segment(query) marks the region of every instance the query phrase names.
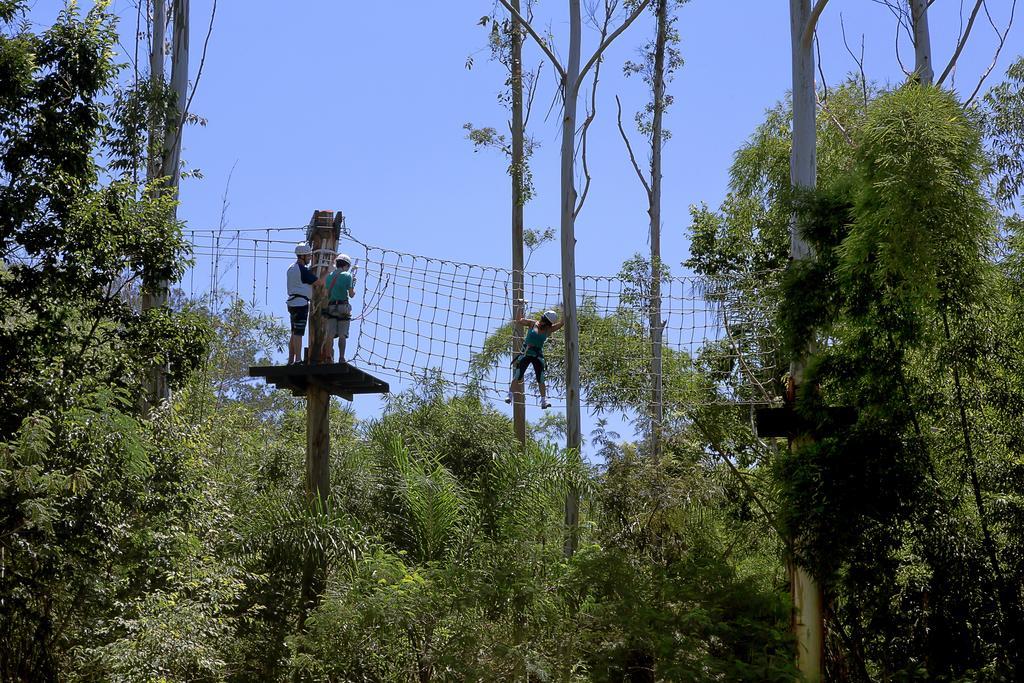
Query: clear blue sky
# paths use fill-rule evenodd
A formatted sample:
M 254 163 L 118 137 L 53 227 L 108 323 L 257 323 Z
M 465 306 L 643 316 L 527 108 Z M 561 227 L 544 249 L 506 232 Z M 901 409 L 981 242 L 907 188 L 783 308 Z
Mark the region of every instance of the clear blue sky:
M 350 229 L 365 242 L 447 259 L 504 266 L 509 263 L 509 188 L 504 159 L 496 152 L 475 153 L 462 127 L 465 122 L 505 128 L 507 116 L 496 97 L 506 79 L 501 66 L 489 63 L 485 31 L 476 22 L 495 7 L 491 0 L 435 2 L 281 2 L 221 0 L 193 110 L 209 123 L 185 132 L 183 159 L 204 176 L 182 184 L 180 217 L 196 228 L 216 227 L 231 167 L 228 228 L 303 224 L 315 208 L 345 211 Z M 687 254 L 688 206 L 704 201 L 715 207 L 727 191 L 728 171 L 734 152 L 791 84 L 788 3 L 781 0 L 695 0 L 678 11 L 684 66 L 670 86 L 675 102 L 665 119 L 673 134 L 664 157 L 663 255 L 675 269 Z M 652 33 L 651 17 L 643 17 L 606 54 L 590 146 L 593 183 L 590 197 L 577 222 L 577 264 L 580 273 L 613 274 L 624 259 L 647 248 L 645 200 L 615 126 L 615 94 L 622 97 L 627 124 L 646 98 L 641 80 L 622 77 L 622 65 Z M 831 0 L 818 28 L 826 82 L 835 84 L 856 67 L 841 40 L 840 15 L 852 48 L 865 39 L 865 66 L 869 79 L 884 83 L 904 80 L 895 56 L 895 19 L 883 5 L 867 0 Z M 552 108 L 554 79 L 549 65 L 544 70 L 530 129 L 541 145 L 532 162 L 538 196 L 526 207 L 527 227 L 558 227 L 558 109 Z M 956 87 L 970 92 L 994 55 L 994 32 L 982 12 L 958 68 Z M 936 73 L 941 71 L 953 50 L 961 22 L 959 1 L 936 0 L 930 13 Z M 550 29 L 560 46 L 566 43 L 566 3 L 548 0 L 537 5 L 536 25 Z M 212 1 L 193 0 L 192 64 L 198 66 Z M 1008 64 L 1024 50 L 1024 27 L 1013 30 L 988 83 L 998 83 Z M 132 1 L 113 0 L 129 46 L 136 16 Z M 530 265 L 539 271 L 558 271 L 558 245 L 548 245 Z M 62 2 L 39 0 L 32 11 L 34 21 L 49 24 Z M 1012 0 L 989 1 L 996 24 L 1005 25 Z M 909 40 L 903 35 L 900 44 L 905 64 L 914 62 Z M 373 415 L 378 403 L 365 400 L 356 405 L 360 415 Z M 540 61 L 539 49 L 527 42 L 526 64 Z M 583 53 L 594 47 L 594 31 L 589 32 Z M 472 71 L 464 67 L 469 55 L 476 59 Z M 271 291 L 271 305 L 284 297 Z

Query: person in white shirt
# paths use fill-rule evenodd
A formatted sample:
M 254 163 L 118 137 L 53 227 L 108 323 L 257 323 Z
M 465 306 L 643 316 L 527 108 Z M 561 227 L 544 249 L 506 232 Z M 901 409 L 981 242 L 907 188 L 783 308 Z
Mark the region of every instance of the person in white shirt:
M 305 331 L 309 313 L 309 307 L 312 296 L 312 286 L 317 280 L 315 274 L 307 267 L 312 253 L 310 246 L 304 243 L 298 243 L 295 248 L 297 259 L 287 270 L 287 285 L 288 297 L 287 302 L 291 323 L 291 335 L 289 343 L 288 365 L 302 362 L 302 341 Z

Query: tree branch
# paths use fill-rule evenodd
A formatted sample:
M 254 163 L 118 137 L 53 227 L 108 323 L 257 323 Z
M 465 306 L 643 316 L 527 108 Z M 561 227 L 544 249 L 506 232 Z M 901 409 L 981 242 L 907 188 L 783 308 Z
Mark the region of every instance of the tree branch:
M 854 141 L 846 129 L 828 106 L 827 101 L 823 99 L 817 99 L 817 105 L 826 113 L 827 113 L 848 144 L 854 147 Z
M 537 89 L 543 63 L 542 61 L 538 66 L 536 72 L 531 72 L 530 82 L 527 89 L 527 95 L 524 110 L 524 119 L 523 126 L 525 130 L 528 125 Z
M 585 180 L 583 190 L 575 207 L 573 214 L 574 218 L 578 215 L 582 208 L 588 195 L 591 184 L 591 177 L 586 155 L 589 129 L 596 117 L 596 94 L 601 64 L 603 60 L 599 60 L 595 67 L 591 90 L 590 102 L 585 120 L 581 128 L 581 157 L 583 172 Z M 608 27 L 611 20 L 614 5 L 609 5 L 609 0 L 605 0 L 605 16 L 600 31 L 602 42 L 607 35 Z
M 181 117 L 176 135 L 179 139 L 183 128 L 191 106 L 192 101 L 196 92 L 203 72 L 209 41 L 212 33 L 217 7 L 217 0 L 214 0 L 212 4 L 210 19 L 206 36 L 205 37 L 199 66 L 194 80 L 192 89 L 181 113 Z
M 824 91 L 822 101 L 827 103 L 828 95 L 828 89 L 827 82 L 823 68 L 822 60 L 820 50 L 820 43 L 816 31 L 813 33 L 813 39 L 816 56 L 816 62 L 823 90 Z
M 802 39 L 804 48 L 809 48 L 815 32 L 817 23 L 824 9 L 827 4 L 828 0 L 817 0 L 811 11 Z
M 576 83 L 572 84 L 574 92 L 582 84 L 584 76 L 587 72 L 601 56 L 604 51 L 626 28 L 628 28 L 650 3 L 651 0 L 642 0 L 630 16 L 613 32 L 605 38 L 585 65 L 581 70 Z M 507 0 L 499 0 L 503 3 Z
M 1005 29 L 1002 34 L 999 34 L 999 43 L 992 61 L 981 77 L 970 97 L 966 100 L 965 104 L 969 105 L 975 98 L 986 80 L 996 65 L 1000 54 L 1014 20 L 1017 0 L 1013 0 L 1011 7 L 1010 16 Z M 988 15 L 987 3 L 985 5 L 986 14 Z M 991 17 L 989 14 L 989 19 L 991 23 Z
M 628 137 L 623 128 L 621 116 L 621 103 L 619 98 L 616 94 L 616 100 L 618 111 L 618 128 L 627 148 L 630 160 L 636 173 L 646 192 L 649 200 L 652 192 L 647 180 L 635 159 L 635 155 Z
M 566 81 L 566 73 L 560 62 L 545 42 L 539 35 L 532 26 L 531 23 L 512 7 L 507 0 L 498 0 L 518 21 L 525 29 L 551 61 L 557 72 L 558 72 L 563 83 Z
M 944 81 L 955 66 L 963 50 L 972 30 L 976 18 L 985 0 L 977 0 L 972 11 L 965 29 L 949 62 L 935 84 L 941 86 Z
M 866 109 L 868 102 L 868 98 L 867 83 L 864 68 L 864 35 L 862 32 L 861 51 L 860 58 L 857 57 L 848 44 L 842 13 L 840 13 L 840 22 L 842 35 L 845 48 L 858 66 L 860 75 L 863 94 L 863 102 Z

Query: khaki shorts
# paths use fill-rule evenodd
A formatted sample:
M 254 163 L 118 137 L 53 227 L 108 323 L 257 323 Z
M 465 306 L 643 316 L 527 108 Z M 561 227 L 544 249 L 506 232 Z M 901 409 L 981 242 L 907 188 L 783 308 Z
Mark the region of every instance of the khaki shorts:
M 338 337 L 349 338 L 349 333 L 351 320 L 352 308 L 350 303 L 328 305 L 324 313 L 326 317 L 325 333 L 327 339 L 332 339 Z

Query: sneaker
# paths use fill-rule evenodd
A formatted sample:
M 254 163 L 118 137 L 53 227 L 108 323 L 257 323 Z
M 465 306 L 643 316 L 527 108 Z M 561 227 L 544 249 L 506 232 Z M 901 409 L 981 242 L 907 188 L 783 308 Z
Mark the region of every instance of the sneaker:
M 547 409 L 551 407 L 551 405 L 546 399 L 542 399 L 541 405 L 542 409 Z

